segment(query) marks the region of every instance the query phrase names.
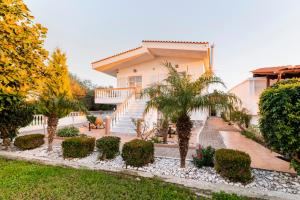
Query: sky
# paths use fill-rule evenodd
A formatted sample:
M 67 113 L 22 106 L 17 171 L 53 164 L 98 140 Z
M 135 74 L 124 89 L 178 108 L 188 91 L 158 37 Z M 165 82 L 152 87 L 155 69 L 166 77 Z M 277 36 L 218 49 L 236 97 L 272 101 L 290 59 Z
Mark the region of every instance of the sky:
M 100 86 L 116 85 L 115 78 L 91 69 L 91 62 L 141 45 L 141 40 L 168 40 L 191 41 L 207 41 L 215 45 L 214 64 L 214 69 L 217 75 L 223 79 L 228 89 L 251 76 L 250 70 L 261 67 L 300 64 L 300 0 L 183 0 L 77 0 L 24 0 L 37 22 L 48 28 L 47 38 L 45 42 L 46 49 L 52 52 L 57 46 L 67 53 L 69 70 L 83 79 L 89 79 L 94 83 Z

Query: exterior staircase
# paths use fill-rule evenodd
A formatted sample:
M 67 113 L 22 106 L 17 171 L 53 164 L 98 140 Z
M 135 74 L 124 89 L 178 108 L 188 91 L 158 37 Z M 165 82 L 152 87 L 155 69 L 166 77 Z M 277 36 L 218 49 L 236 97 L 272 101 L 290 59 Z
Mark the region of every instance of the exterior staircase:
M 116 119 L 114 123 L 112 124 L 111 128 L 111 132 L 115 134 L 124 134 L 135 135 L 136 133 L 136 128 L 132 120 L 133 119 L 142 119 L 145 108 L 146 102 L 144 99 L 133 99 L 128 104 L 126 108 Z

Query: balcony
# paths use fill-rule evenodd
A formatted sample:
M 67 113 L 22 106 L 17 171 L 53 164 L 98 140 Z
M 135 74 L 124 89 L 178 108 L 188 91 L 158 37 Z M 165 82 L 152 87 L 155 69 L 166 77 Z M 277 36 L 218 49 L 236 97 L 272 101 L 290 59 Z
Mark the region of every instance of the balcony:
M 95 89 L 95 103 L 104 104 L 117 104 L 121 103 L 126 99 L 136 92 L 136 88 L 134 87 L 130 87 L 126 88 L 109 88 L 99 89 Z

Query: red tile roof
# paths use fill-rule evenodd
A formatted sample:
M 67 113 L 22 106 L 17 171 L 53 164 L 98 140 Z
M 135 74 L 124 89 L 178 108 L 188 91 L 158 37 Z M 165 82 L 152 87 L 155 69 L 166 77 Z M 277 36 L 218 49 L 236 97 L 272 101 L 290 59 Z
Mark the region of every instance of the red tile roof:
M 194 44 L 208 44 L 208 42 L 200 42 L 184 41 L 168 41 L 152 40 L 144 40 L 141 42 L 148 42 L 165 43 L 177 43 Z M 142 48 L 142 46 L 141 46 L 125 51 L 122 52 L 105 58 L 92 62 L 92 64 L 105 60 L 121 55 L 138 49 Z
M 132 51 L 142 48 L 142 46 L 141 46 L 128 50 L 122 52 L 108 57 L 102 59 L 92 62 L 92 64 L 105 60 L 110 59 L 110 58 L 118 56 Z
M 300 70 L 300 65 L 294 65 L 296 66 L 287 65 L 289 66 L 285 66 L 269 67 L 259 68 L 252 71 L 250 71 L 254 74 L 267 74 L 271 75 L 274 74 L 274 75 L 284 72 L 293 71 L 297 70 L 296 71 Z
M 151 42 L 166 43 L 178 43 L 193 44 L 208 44 L 208 42 L 203 42 L 193 41 L 195 42 L 191 41 L 167 41 L 153 40 L 144 40 L 141 42 Z

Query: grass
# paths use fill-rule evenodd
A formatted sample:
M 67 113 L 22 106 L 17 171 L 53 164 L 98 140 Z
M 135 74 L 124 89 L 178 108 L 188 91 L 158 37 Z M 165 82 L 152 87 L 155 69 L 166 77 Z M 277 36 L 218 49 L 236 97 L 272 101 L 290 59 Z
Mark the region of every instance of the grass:
M 0 199 L 11 199 L 15 200 L 22 199 L 29 199 L 33 200 L 38 199 L 62 199 L 66 200 L 71 199 L 132 199 L 141 199 L 145 200 L 149 199 L 197 199 L 196 195 L 191 190 L 171 184 L 155 179 L 138 178 L 131 176 L 113 174 L 102 172 L 83 169 L 76 169 L 50 166 L 20 161 L 13 161 L 0 158 Z
M 64 200 L 83 199 L 88 200 L 92 199 L 107 200 L 113 199 L 116 200 L 120 199 L 125 200 L 151 200 L 182 199 L 209 200 L 209 198 L 202 196 L 196 196 L 195 191 L 173 184 L 164 182 L 158 179 L 142 178 L 129 175 L 112 173 L 82 169 L 77 169 L 60 167 L 44 165 L 36 163 L 31 163 L 23 161 L 9 160 L 0 157 L 0 200 L 4 200 L 8 199 L 15 200 L 28 200 L 46 199 Z M 241 197 L 234 194 L 228 194 L 224 192 L 212 193 L 212 200 L 258 200 L 254 198 Z M 197 191 L 198 195 L 202 192 Z

